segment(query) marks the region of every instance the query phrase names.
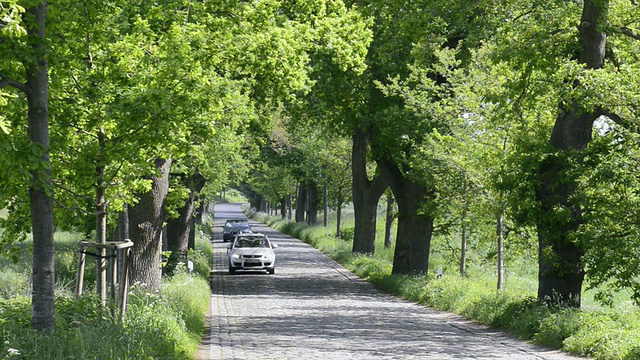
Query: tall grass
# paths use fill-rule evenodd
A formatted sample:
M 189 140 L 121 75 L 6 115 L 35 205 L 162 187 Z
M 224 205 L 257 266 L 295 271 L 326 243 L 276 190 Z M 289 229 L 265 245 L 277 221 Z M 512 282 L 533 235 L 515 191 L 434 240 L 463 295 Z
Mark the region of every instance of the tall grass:
M 158 293 L 151 294 L 136 288 L 131 289 L 130 300 L 124 323 L 120 323 L 114 316 L 118 311 L 111 307 L 101 307 L 94 291 L 88 290 L 81 299 L 71 297 L 75 284 L 79 235 L 67 233 L 56 234 L 56 325 L 54 331 L 41 333 L 30 330 L 30 262 L 29 243 L 19 244 L 24 250 L 17 263 L 0 258 L 0 358 L 1 359 L 192 359 L 200 342 L 204 324 L 204 316 L 208 308 L 210 293 L 208 278 L 211 267 L 212 248 L 208 236 L 199 232 L 196 241 L 196 250 L 190 252 L 189 257 L 194 262 L 195 271 L 192 276 L 182 267 L 171 278 L 163 278 L 161 289 Z M 95 283 L 95 267 L 88 266 L 86 276 Z
M 547 307 L 536 300 L 536 258 L 519 261 L 512 266 L 507 278 L 507 289 L 497 292 L 495 270 L 481 262 L 475 262 L 465 278 L 459 277 L 454 266 L 437 251 L 430 256 L 429 276 L 391 276 L 393 249 L 386 249 L 382 246 L 383 230 L 382 220 L 379 220 L 375 256 L 365 256 L 351 253 L 352 242 L 330 236 L 327 228 L 319 226 L 311 227 L 301 223 L 293 223 L 261 213 L 251 214 L 258 220 L 304 241 L 324 252 L 356 274 L 382 290 L 436 309 L 457 313 L 486 325 L 506 330 L 522 339 L 575 354 L 604 360 L 615 359 L 640 359 L 640 310 L 628 302 L 628 296 L 620 294 L 616 308 L 606 308 L 596 303 L 588 290 L 583 295 L 585 305 L 582 310 L 557 307 Z M 444 268 L 443 276 L 437 280 L 433 274 L 438 267 Z

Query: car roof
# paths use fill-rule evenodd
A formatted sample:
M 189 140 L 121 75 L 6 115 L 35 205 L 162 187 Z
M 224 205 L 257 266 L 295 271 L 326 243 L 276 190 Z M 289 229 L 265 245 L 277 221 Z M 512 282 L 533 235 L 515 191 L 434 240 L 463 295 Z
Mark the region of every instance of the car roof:
M 261 233 L 243 233 L 236 236 L 239 238 L 255 238 L 259 237 L 263 238 L 267 238 L 267 236 L 265 234 Z

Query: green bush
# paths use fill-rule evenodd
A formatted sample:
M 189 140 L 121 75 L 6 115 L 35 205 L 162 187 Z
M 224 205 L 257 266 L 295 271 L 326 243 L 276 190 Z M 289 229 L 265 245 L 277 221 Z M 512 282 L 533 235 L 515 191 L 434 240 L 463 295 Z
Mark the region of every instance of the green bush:
M 625 313 L 621 313 L 613 311 L 605 312 L 581 313 L 580 322 L 575 331 L 563 341 L 563 347 L 564 350 L 600 359 L 640 359 L 640 313 L 637 309 Z
M 359 276 L 373 283 L 374 285 L 389 277 L 391 274 L 392 267 L 390 263 L 383 263 L 373 258 L 362 255 L 354 255 L 347 265 L 347 268 Z
M 353 241 L 355 232 L 355 228 L 353 227 L 348 227 L 341 229 L 340 239 L 344 241 Z
M 77 300 L 68 296 L 56 296 L 56 330 L 52 332 L 37 333 L 30 329 L 30 300 L 27 296 L 0 301 L 0 354 L 15 353 L 14 359 L 191 359 L 199 344 L 204 324 L 204 315 L 208 308 L 210 293 L 207 281 L 198 276 L 192 277 L 183 272 L 163 282 L 162 289 L 159 294 L 150 294 L 134 289 L 131 296 L 131 303 L 126 315 L 124 324 L 120 324 L 112 315 L 117 313 L 114 309 L 100 306 L 96 295 L 91 293 Z
M 566 308 L 549 314 L 548 316 L 541 320 L 538 331 L 534 336 L 533 339 L 536 343 L 550 347 L 559 349 L 563 348 L 564 342 L 565 340 L 578 332 L 584 325 L 583 317 L 584 313 L 575 309 Z

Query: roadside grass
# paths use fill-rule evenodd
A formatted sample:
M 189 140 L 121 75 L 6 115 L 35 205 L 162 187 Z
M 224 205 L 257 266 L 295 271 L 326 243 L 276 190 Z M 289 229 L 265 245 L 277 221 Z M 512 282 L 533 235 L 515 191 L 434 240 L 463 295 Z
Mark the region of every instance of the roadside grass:
M 496 289 L 496 276 L 494 270 L 478 265 L 463 279 L 453 271 L 445 271 L 440 279 L 434 277 L 437 267 L 446 267 L 446 262 L 437 254 L 431 254 L 429 276 L 391 276 L 393 249 L 386 249 L 382 246 L 383 230 L 379 219 L 376 252 L 372 257 L 352 253 L 352 240 L 337 239 L 329 234 L 328 228 L 317 226 L 311 227 L 303 223 L 294 223 L 262 213 L 252 213 L 255 219 L 310 244 L 337 261 L 360 277 L 368 281 L 381 290 L 435 309 L 459 314 L 488 326 L 505 330 L 521 339 L 581 356 L 605 360 L 622 359 L 627 360 L 640 359 L 640 310 L 629 302 L 625 294 L 620 295 L 615 306 L 610 308 L 599 305 L 593 298 L 593 292 L 587 291 L 583 294 L 583 309 L 544 306 L 537 301 L 535 271 L 531 268 L 536 262 L 513 267 L 519 271 L 507 273 L 507 288 L 499 293 Z M 345 229 L 354 224 L 347 219 Z
M 68 233 L 56 233 L 56 325 L 54 331 L 40 333 L 30 330 L 30 288 L 31 256 L 28 242 L 16 246 L 25 247 L 17 263 L 0 258 L 0 344 L 0 359 L 192 359 L 201 340 L 204 323 L 204 316 L 208 310 L 210 291 L 208 280 L 212 250 L 209 236 L 199 230 L 196 239 L 196 250 L 190 252 L 189 257 L 194 263 L 194 275 L 189 275 L 183 266 L 173 277 L 164 278 L 159 293 L 150 294 L 134 286 L 130 292 L 130 301 L 124 323 L 117 321 L 117 310 L 111 307 L 101 307 L 95 293 L 95 265 L 87 263 L 86 276 L 88 283 L 85 294 L 79 300 L 73 297 L 77 265 L 78 241 L 82 240 L 80 235 Z

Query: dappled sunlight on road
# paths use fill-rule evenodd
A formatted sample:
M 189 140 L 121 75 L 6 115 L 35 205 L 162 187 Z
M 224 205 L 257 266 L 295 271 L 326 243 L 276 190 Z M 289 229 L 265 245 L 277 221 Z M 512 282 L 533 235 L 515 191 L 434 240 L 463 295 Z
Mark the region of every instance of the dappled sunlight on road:
M 214 241 L 214 264 L 211 327 L 199 359 L 462 359 L 573 359 L 566 355 L 544 349 L 510 338 L 497 331 L 482 327 L 454 315 L 433 310 L 380 292 L 342 267 L 334 261 L 306 244 L 260 224 L 252 223 L 253 231 L 265 233 L 278 246 L 276 250 L 277 262 L 275 275 L 253 272 L 229 275 L 227 270 L 226 245 L 219 240 Z M 227 216 L 238 217 L 232 205 L 224 205 L 222 213 Z

